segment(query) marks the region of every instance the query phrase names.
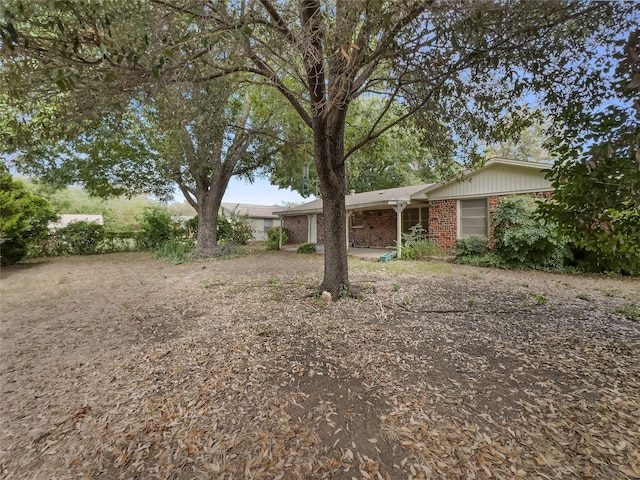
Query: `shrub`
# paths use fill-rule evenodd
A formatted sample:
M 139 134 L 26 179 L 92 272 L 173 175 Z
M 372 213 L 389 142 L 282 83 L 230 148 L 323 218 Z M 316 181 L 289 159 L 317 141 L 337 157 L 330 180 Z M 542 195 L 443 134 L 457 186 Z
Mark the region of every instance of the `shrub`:
M 186 231 L 187 236 L 193 237 L 197 237 L 198 231 L 198 215 L 195 215 L 195 216 L 189 219 L 184 222 L 184 227 Z
M 140 226 L 140 232 L 137 239 L 140 248 L 154 251 L 163 247 L 164 243 L 174 239 L 182 233 L 179 224 L 173 220 L 171 214 L 167 209 L 155 207 L 151 207 L 144 210 Z
M 462 256 L 457 256 L 454 263 L 462 264 L 466 264 L 479 267 L 483 267 L 506 268 L 507 266 L 503 260 L 494 252 L 487 252 L 483 254 Z
M 26 256 L 30 249 L 34 249 L 48 235 L 48 222 L 56 219 L 53 209 L 47 201 L 40 197 L 29 192 L 22 182 L 14 180 L 7 170 L 3 168 L 0 171 L 0 247 L 1 251 L 0 258 L 0 265 L 12 265 Z
M 546 269 L 557 270 L 563 267 L 566 249 L 565 244 L 558 233 L 556 225 L 539 217 L 536 212 L 536 201 L 527 195 L 505 197 L 496 202 L 496 209 L 493 218 L 495 246 L 494 251 L 506 265 L 518 268 Z
M 217 234 L 218 242 L 225 244 L 245 245 L 254 238 L 253 234 L 253 230 L 250 224 L 247 216 L 232 215 L 229 219 L 223 215 L 219 215 L 217 225 Z
M 468 236 L 457 241 L 454 248 L 456 257 L 462 257 L 482 255 L 486 254 L 488 250 L 488 243 L 487 239 L 476 236 Z
M 444 251 L 441 247 L 427 238 L 427 232 L 419 223 L 410 228 L 410 233 L 405 233 L 402 235 L 403 243 L 401 247 L 401 257 L 405 259 L 421 259 L 433 256 L 438 256 L 443 255 Z
M 306 243 L 299 245 L 297 249 L 297 253 L 304 253 L 308 254 L 312 253 L 316 253 L 317 249 L 315 243 Z
M 139 237 L 139 232 L 105 232 L 103 241 L 101 243 L 99 249 L 101 253 L 126 252 L 138 250 L 139 243 L 135 240 Z
M 280 227 L 276 226 L 269 229 L 267 235 L 266 246 L 268 250 L 279 250 Z M 285 228 L 283 226 L 282 231 L 282 245 L 286 244 L 288 237 L 287 233 Z
M 84 255 L 100 253 L 100 245 L 105 236 L 104 226 L 93 222 L 77 221 L 71 223 L 64 227 L 57 230 L 51 234 L 50 239 L 47 243 L 45 254 L 50 255 L 61 255 L 65 254 L 76 255 Z
M 177 238 L 172 238 L 163 243 L 160 247 L 154 249 L 154 258 L 177 264 L 182 263 L 186 261 L 194 246 L 193 241 Z

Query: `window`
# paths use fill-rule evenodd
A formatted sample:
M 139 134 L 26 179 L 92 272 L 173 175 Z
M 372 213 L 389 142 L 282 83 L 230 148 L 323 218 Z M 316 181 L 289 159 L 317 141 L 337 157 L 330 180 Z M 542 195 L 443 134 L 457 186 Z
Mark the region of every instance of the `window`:
M 273 226 L 273 220 L 271 219 L 264 219 L 264 232 L 267 233 Z
M 351 228 L 363 228 L 363 213 L 364 212 L 361 211 L 357 212 L 352 212 L 351 217 L 350 215 Z
M 428 231 L 428 207 L 423 207 L 421 208 L 413 208 L 411 209 L 407 208 L 403 211 L 402 216 L 402 231 L 405 233 L 409 233 L 411 228 L 417 224 L 421 224 L 424 229 Z
M 465 236 L 474 235 L 488 237 L 488 207 L 487 198 L 482 199 L 462 200 L 459 201 L 460 210 L 459 237 Z

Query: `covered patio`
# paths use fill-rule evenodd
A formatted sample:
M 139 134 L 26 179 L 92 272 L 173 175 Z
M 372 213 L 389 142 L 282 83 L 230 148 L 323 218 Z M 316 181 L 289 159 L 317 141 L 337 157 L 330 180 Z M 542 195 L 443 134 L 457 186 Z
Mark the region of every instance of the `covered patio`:
M 381 248 L 366 248 L 350 247 L 348 250 L 348 255 L 354 257 L 363 259 L 374 260 L 379 260 L 380 256 L 388 253 L 393 250 Z M 284 245 L 281 250 L 290 251 L 295 251 L 299 245 Z M 316 246 L 318 254 L 324 254 L 324 244 L 317 244 Z

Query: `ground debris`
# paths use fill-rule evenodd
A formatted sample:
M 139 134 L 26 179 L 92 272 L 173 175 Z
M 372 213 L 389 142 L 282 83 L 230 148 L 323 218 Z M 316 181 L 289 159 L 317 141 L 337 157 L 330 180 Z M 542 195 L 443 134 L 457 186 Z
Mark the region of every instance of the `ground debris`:
M 376 289 L 363 289 L 361 297 L 328 302 L 306 293 L 321 280 L 322 257 L 270 253 L 226 260 L 208 260 L 176 266 L 156 262 L 144 253 L 52 259 L 28 269 L 3 269 L 1 341 L 0 468 L 1 478 L 219 478 L 348 479 L 507 478 L 640 478 L 640 325 L 613 313 L 627 301 L 640 301 L 638 282 L 449 267 L 451 273 L 394 276 L 384 271 L 352 273 L 352 283 L 375 282 Z

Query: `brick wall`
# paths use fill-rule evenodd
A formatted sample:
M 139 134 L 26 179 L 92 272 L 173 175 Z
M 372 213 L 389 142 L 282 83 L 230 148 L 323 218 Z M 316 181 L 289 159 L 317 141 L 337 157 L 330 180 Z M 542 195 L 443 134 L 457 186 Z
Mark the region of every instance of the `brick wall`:
M 285 216 L 283 219 L 283 226 L 287 231 L 288 239 L 287 243 L 291 243 L 294 244 L 307 242 L 308 236 L 307 228 L 308 226 L 307 215 L 299 215 L 297 216 Z
M 349 235 L 350 245 L 356 247 L 377 247 L 381 248 L 394 245 L 396 237 L 396 212 L 392 209 L 363 211 L 363 228 L 350 228 Z M 429 202 L 429 219 L 428 230 L 429 238 L 437 243 L 447 251 L 451 251 L 457 240 L 457 199 L 447 199 L 445 200 L 433 200 Z M 284 217 L 283 225 L 287 230 L 289 237 L 289 243 L 302 243 L 307 242 L 307 215 Z M 317 240 L 321 245 L 324 241 L 323 215 L 317 215 Z M 495 212 L 495 202 L 503 196 L 489 196 L 489 217 Z M 548 198 L 552 196 L 552 192 L 547 191 L 527 194 L 537 198 Z M 490 237 L 492 234 L 492 226 L 490 221 Z
M 377 247 L 382 248 L 388 246 L 393 246 L 396 238 L 396 212 L 391 209 L 387 210 L 375 210 L 363 212 L 363 224 L 362 228 L 350 228 L 349 233 L 349 242 L 352 247 Z
M 429 238 L 437 243 L 446 250 L 450 251 L 457 240 L 457 200 L 453 199 L 448 199 L 444 200 L 433 200 L 429 202 L 429 230 L 428 232 Z

